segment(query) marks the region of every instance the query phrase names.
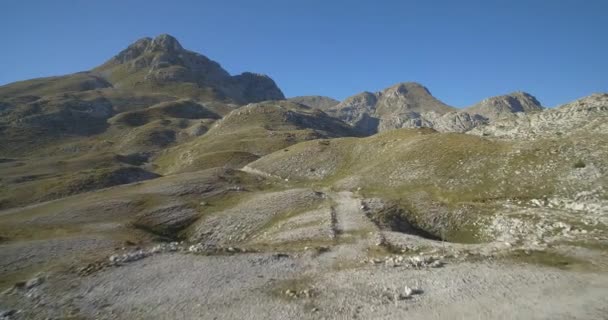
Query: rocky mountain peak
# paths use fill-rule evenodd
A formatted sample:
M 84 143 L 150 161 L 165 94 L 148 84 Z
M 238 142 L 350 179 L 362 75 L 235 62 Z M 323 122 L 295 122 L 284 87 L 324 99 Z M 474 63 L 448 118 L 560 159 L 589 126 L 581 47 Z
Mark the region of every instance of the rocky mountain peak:
M 284 99 L 283 94 L 274 81 L 268 76 L 255 73 L 247 72 L 232 77 L 220 64 L 201 54 L 184 49 L 177 39 L 167 34 L 162 34 L 154 38 L 143 38 L 136 41 L 104 64 L 93 70 L 104 76 L 115 86 L 125 88 L 136 86 L 152 86 L 156 90 L 160 87 L 169 85 L 187 86 L 211 100 L 221 99 L 239 103 L 245 103 L 269 100 L 279 100 Z
M 439 114 L 443 114 L 454 110 L 454 109 L 432 96 L 429 90 L 421 84 L 413 82 L 407 82 L 394 85 L 378 93 L 378 101 L 376 105 L 376 112 L 379 117 L 387 119 L 396 117 L 401 118 L 406 114 L 416 113 L 435 112 Z M 386 129 L 394 129 L 390 124 Z
M 492 97 L 483 100 L 477 104 L 465 109 L 466 112 L 480 115 L 488 119 L 493 119 L 510 116 L 516 113 L 528 113 L 537 112 L 543 110 L 541 103 L 531 94 L 519 91 L 508 94 Z
M 178 41 L 177 39 L 170 35 L 166 34 L 161 34 L 152 40 L 149 46 L 149 51 L 178 52 L 184 50 L 184 49 Z
M 348 98 L 339 104 L 327 111 L 340 119 L 352 125 L 360 132 L 367 135 L 382 131 L 411 126 L 427 126 L 425 121 L 419 121 L 425 113 L 434 113 L 434 118 L 455 110 L 432 96 L 429 90 L 421 84 L 413 82 L 402 82 L 394 85 L 374 94 L 369 92 L 364 92 Z
M 380 95 L 384 94 L 386 95 L 390 94 L 397 95 L 418 94 L 427 95 L 431 95 L 430 91 L 424 86 L 418 83 L 414 82 L 403 82 L 394 85 L 380 92 Z
M 146 37 L 138 40 L 133 43 L 126 48 L 113 58 L 115 60 L 121 63 L 125 63 L 126 62 L 134 59 L 138 57 L 146 51 L 152 41 L 152 38 Z
M 153 57 L 158 56 L 162 56 L 166 58 L 173 57 L 172 59 L 176 60 L 177 56 L 189 52 L 183 48 L 177 39 L 170 35 L 166 34 L 161 34 L 155 38 L 145 37 L 138 40 L 133 43 L 126 48 L 105 64 L 112 63 L 127 63 L 145 57 L 145 60 L 149 60 Z

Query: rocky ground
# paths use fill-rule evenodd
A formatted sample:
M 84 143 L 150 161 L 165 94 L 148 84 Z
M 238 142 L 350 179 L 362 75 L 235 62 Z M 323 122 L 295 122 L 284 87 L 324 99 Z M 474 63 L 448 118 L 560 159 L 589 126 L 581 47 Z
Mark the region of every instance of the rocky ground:
M 209 319 L 282 319 L 291 318 L 314 319 L 397 319 L 410 318 L 435 319 L 603 319 L 608 311 L 608 291 L 607 256 L 593 250 L 578 253 L 581 260 L 553 253 L 568 250 L 558 246 L 530 247 L 533 241 L 496 242 L 469 245 L 449 243 L 380 228 L 368 218 L 366 203 L 353 192 L 309 192 L 304 189 L 265 195 L 259 203 L 253 198 L 248 200 L 249 206 L 271 203 L 286 194 L 306 207 L 263 232 L 233 246 L 209 245 L 197 242 L 180 242 L 111 248 L 100 240 L 74 239 L 80 246 L 71 247 L 66 239 L 61 245 L 46 241 L 45 246 L 22 244 L 18 247 L 10 243 L 1 245 L 3 268 L 41 257 L 42 252 L 66 263 L 55 268 L 28 275 L 6 287 L 1 299 L 2 319 L 148 319 L 152 318 Z M 308 206 L 309 202 L 328 201 L 330 206 Z M 76 254 L 73 260 L 63 259 L 69 252 Z M 233 228 L 226 223 L 226 232 Z M 580 232 L 568 236 L 586 235 Z M 83 256 L 99 258 L 86 260 Z

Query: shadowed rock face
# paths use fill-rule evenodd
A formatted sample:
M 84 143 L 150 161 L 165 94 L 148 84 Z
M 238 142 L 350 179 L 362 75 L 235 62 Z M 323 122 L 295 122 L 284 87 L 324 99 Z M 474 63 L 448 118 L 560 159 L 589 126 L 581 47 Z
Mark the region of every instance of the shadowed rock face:
M 216 92 L 218 96 L 227 98 L 239 103 L 247 103 L 268 100 L 284 100 L 284 95 L 272 79 L 265 75 L 247 72 L 233 77 L 216 62 L 200 54 L 184 49 L 176 39 L 169 35 L 164 34 L 154 38 L 144 38 L 137 41 L 95 70 L 105 75 L 118 87 L 131 87 L 145 83 L 157 85 L 168 85 L 178 83 L 189 83 L 201 87 L 207 87 Z

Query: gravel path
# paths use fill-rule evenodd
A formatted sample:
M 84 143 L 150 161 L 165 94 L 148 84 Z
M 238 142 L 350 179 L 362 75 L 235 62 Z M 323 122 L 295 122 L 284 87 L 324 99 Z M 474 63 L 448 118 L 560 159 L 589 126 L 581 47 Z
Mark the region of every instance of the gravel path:
M 335 201 L 336 227 L 339 233 L 355 233 L 369 231 L 367 232 L 377 231 L 378 229 L 365 215 L 361 209 L 361 203 L 360 199 L 354 197 L 352 192 L 343 191 L 336 193 L 330 193 L 329 196 Z

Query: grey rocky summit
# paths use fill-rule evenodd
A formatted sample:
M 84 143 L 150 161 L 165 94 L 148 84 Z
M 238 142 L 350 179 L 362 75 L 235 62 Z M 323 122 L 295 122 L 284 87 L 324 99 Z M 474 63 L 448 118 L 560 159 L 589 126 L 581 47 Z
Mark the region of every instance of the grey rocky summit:
M 445 104 L 434 97 L 426 87 L 413 82 L 397 84 L 377 93 L 364 92 L 348 98 L 327 112 L 352 125 L 363 134 L 373 134 L 377 132 L 400 128 L 430 127 L 445 131 L 457 131 L 461 132 L 469 130 L 484 119 L 458 113 L 456 109 Z
M 137 41 L 95 70 L 111 80 L 115 86 L 120 87 L 140 86 L 144 84 L 153 85 L 167 85 L 183 83 L 191 84 L 201 88 L 207 88 L 220 98 L 227 98 L 238 103 L 247 103 L 268 100 L 284 100 L 284 95 L 272 79 L 265 75 L 248 72 L 232 76 L 216 62 L 201 54 L 184 49 L 175 38 L 166 34 L 153 38 L 144 38 Z
M 478 114 L 490 120 L 511 116 L 517 113 L 532 113 L 542 111 L 543 108 L 539 101 L 533 96 L 525 92 L 515 92 L 510 94 L 493 97 L 485 99 L 478 103 L 470 107 L 465 109 L 465 111 L 471 114 Z
M 519 114 L 535 113 L 544 110 L 536 98 L 526 92 L 517 92 L 510 94 L 488 98 L 473 106 L 461 110 L 447 105 L 434 97 L 427 88 L 417 83 L 408 82 L 397 84 L 378 93 L 365 92 L 349 97 L 339 104 L 331 108 L 327 112 L 352 125 L 360 132 L 367 135 L 389 130 L 403 128 L 419 128 L 423 127 L 432 128 L 441 132 L 467 132 L 497 119 L 508 117 L 515 117 Z

